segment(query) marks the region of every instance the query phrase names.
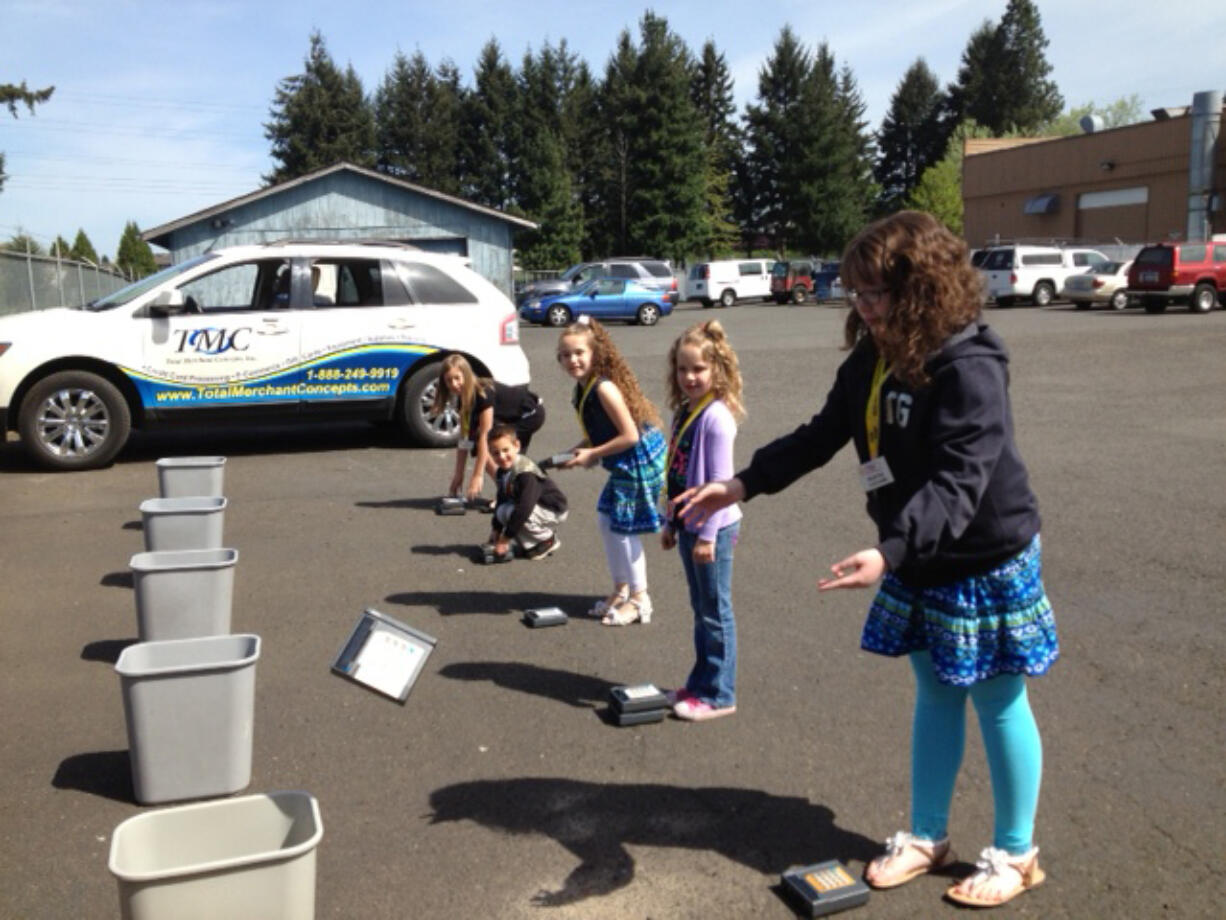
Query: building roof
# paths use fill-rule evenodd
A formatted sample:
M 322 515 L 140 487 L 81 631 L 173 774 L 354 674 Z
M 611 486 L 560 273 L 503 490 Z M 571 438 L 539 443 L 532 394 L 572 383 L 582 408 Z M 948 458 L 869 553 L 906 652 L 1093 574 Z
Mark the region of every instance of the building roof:
M 539 224 L 419 185 L 344 161 L 299 177 L 240 196 L 145 231 L 141 235 L 146 242 L 155 243 L 179 229 L 206 219 L 218 214 L 314 181 L 337 172 L 347 171 L 431 198 L 529 230 L 537 229 Z
M 964 156 L 971 156 L 984 153 L 988 153 L 1011 148 L 1061 139 L 1060 137 L 1014 137 L 1010 138 L 967 138 L 964 143 Z

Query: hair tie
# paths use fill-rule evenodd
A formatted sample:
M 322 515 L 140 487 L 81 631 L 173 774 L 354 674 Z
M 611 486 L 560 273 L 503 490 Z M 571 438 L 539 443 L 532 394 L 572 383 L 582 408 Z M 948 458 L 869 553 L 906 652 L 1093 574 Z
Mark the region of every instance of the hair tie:
M 588 327 L 592 326 L 591 325 L 591 317 L 587 314 L 582 314 L 576 320 L 577 324 Z

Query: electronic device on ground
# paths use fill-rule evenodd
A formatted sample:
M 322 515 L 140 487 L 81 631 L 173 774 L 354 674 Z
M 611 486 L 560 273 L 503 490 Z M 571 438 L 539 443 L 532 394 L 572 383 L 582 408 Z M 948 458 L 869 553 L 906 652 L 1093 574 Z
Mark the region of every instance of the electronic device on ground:
M 783 890 L 790 899 L 810 917 L 817 917 L 866 904 L 871 892 L 862 881 L 852 876 L 845 865 L 838 860 L 828 860 L 810 866 L 791 868 L 782 874 L 781 881 Z

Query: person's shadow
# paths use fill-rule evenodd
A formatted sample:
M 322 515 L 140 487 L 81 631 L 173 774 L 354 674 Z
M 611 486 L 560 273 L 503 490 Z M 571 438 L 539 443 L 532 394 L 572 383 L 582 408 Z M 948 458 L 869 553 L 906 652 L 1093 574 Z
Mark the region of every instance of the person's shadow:
M 544 834 L 570 851 L 580 862 L 555 890 L 542 890 L 533 899 L 539 906 L 560 906 L 611 893 L 631 883 L 636 867 L 626 845 L 681 847 L 717 853 L 767 875 L 777 875 L 789 868 L 831 858 L 866 862 L 878 854 L 881 846 L 865 836 L 836 826 L 831 808 L 797 797 L 778 796 L 752 789 L 713 787 L 691 788 L 658 784 L 598 784 L 563 778 L 538 778 L 470 781 L 440 788 L 430 795 L 431 823 L 466 820 L 509 834 Z
M 551 699 L 576 708 L 593 708 L 598 704 L 607 703 L 609 691 L 618 684 L 594 676 L 511 661 L 486 661 L 482 662 L 457 662 L 444 666 L 439 673 L 444 677 L 466 681 L 488 681 L 498 686 Z
M 586 610 L 592 600 L 590 595 L 562 594 L 533 591 L 422 591 L 393 593 L 385 598 L 386 602 L 409 606 L 435 607 L 440 615 L 447 616 L 468 614 L 505 615 L 518 611 L 551 606 L 559 607 L 572 616 L 572 620 L 583 620 L 583 616 L 575 616 L 576 612 Z

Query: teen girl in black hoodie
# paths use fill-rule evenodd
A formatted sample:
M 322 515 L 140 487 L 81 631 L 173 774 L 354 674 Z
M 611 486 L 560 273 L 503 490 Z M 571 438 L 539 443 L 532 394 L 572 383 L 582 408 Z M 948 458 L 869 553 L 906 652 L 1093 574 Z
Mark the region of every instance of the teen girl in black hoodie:
M 993 845 L 982 851 L 975 873 L 946 891 L 954 901 L 979 906 L 999 905 L 1043 881 L 1032 836 L 1041 775 L 1041 742 L 1026 694 L 1025 677 L 1044 674 L 1059 655 L 1054 619 L 1041 582 L 1038 509 L 1013 437 L 1006 349 L 980 316 L 981 286 L 964 244 L 929 214 L 904 211 L 866 227 L 848 246 L 840 269 L 852 307 L 844 334 L 849 351 L 823 407 L 809 422 L 754 453 L 750 466 L 729 481 L 704 485 L 676 498 L 683 519 L 701 519 L 723 506 L 781 490 L 831 459 L 850 439 L 858 454 L 868 513 L 878 528 L 877 546 L 854 553 L 832 566 L 832 577 L 819 580 L 819 590 L 866 587 L 882 580 L 862 633 L 862 649 L 891 656 L 908 655 L 918 684 L 912 751 L 912 827 L 889 838 L 886 852 L 868 865 L 864 878 L 876 888 L 894 887 L 955 860 L 945 828 L 964 743 L 966 698 L 975 704 L 991 773 L 996 816 Z

